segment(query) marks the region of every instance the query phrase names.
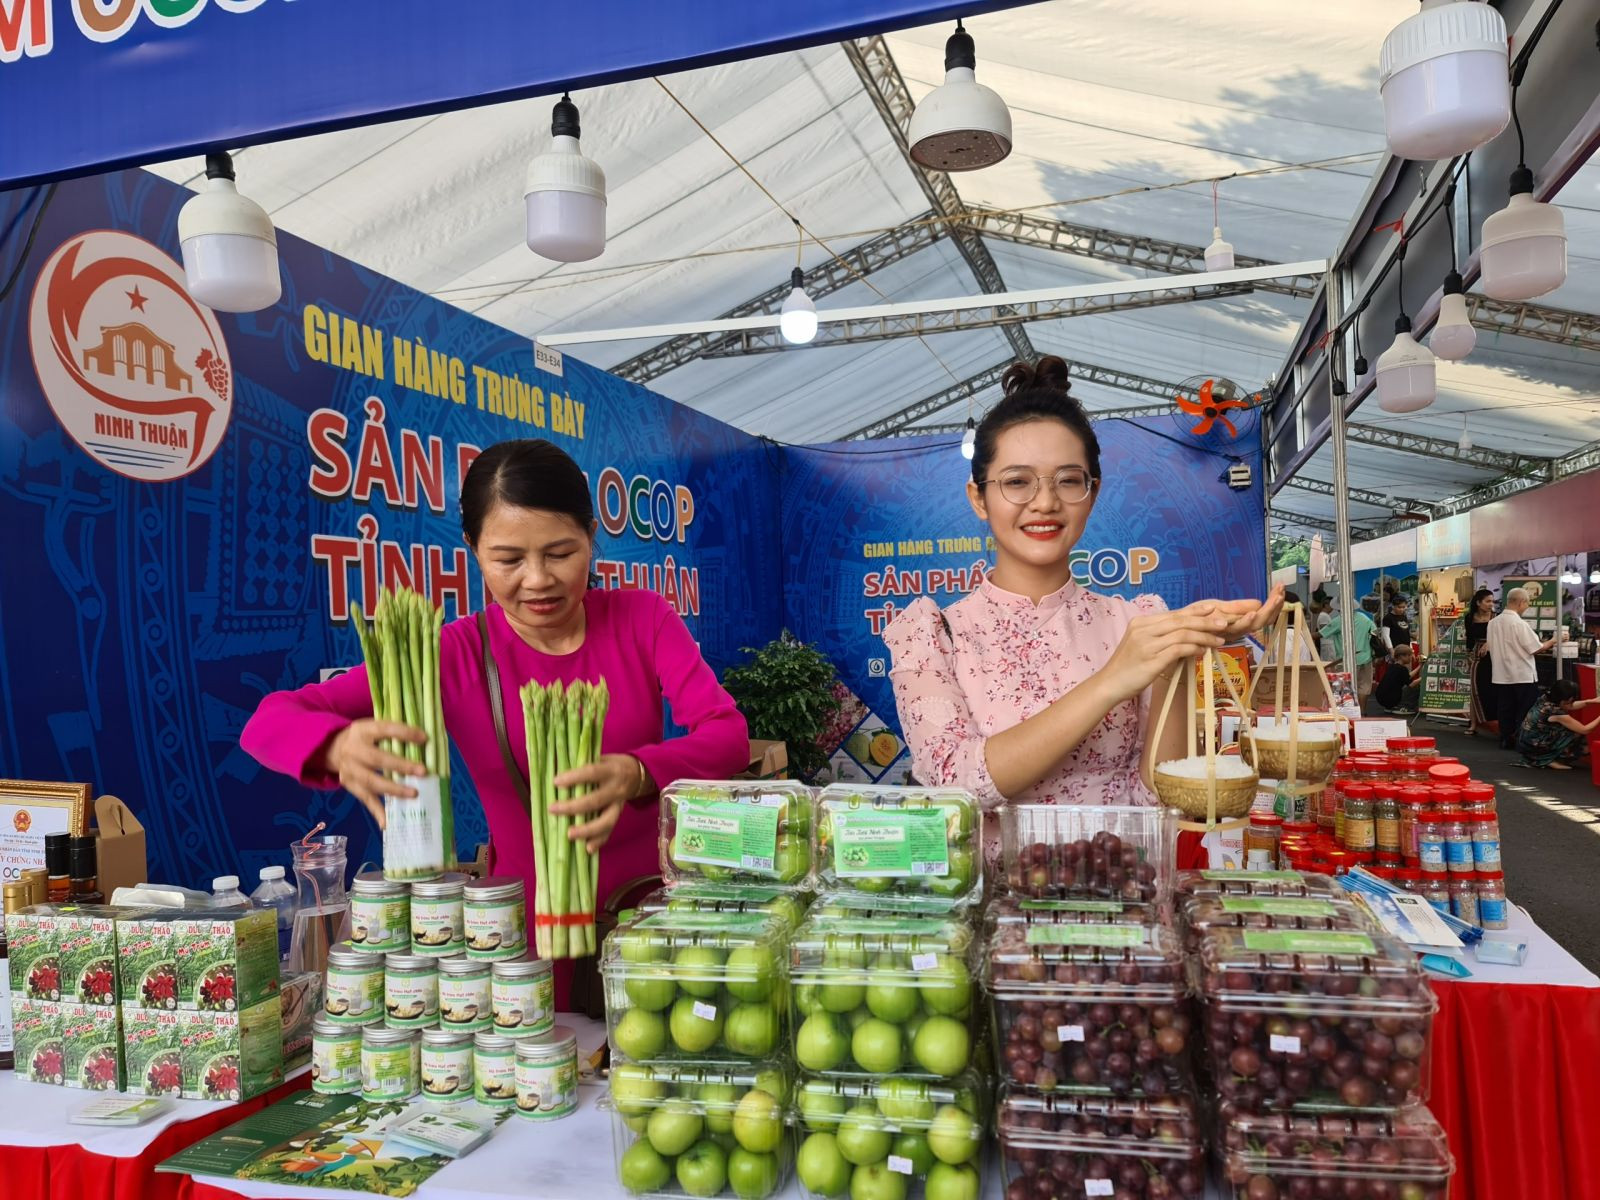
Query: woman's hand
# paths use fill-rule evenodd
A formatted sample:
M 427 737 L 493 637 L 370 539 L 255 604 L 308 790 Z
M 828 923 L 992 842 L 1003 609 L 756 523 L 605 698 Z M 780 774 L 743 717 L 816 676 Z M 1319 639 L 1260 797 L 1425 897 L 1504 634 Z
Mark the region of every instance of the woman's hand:
M 1230 619 L 1225 635 L 1230 641 L 1263 629 L 1277 619 L 1285 603 L 1285 587 L 1281 584 L 1273 588 L 1265 602 L 1248 599 L 1209 602 Z M 1302 619 L 1307 615 L 1302 611 Z
M 428 739 L 423 731 L 401 723 L 367 718 L 354 721 L 331 739 L 324 757 L 329 773 L 337 775 L 342 786 L 358 799 L 375 819 L 380 829 L 385 827 L 384 796 L 414 798 L 418 792 L 390 774 L 402 776 L 426 776 L 427 769 L 384 748 L 383 742 L 395 740 L 424 746 Z
M 1112 687 L 1114 704 L 1139 695 L 1158 679 L 1168 677 L 1174 668 L 1210 649 L 1220 648 L 1225 642 L 1227 630 L 1235 618 L 1219 608 L 1216 601 L 1201 601 L 1178 610 L 1134 617 L 1104 669 L 1099 673 Z
M 593 788 L 587 794 L 571 800 L 550 805 L 550 811 L 558 815 L 595 816 L 569 830 L 569 840 L 585 839 L 589 852 L 597 852 L 608 839 L 626 804 L 643 793 L 649 785 L 647 775 L 640 760 L 631 755 L 605 754 L 594 763 L 556 776 L 553 782 L 557 788 Z

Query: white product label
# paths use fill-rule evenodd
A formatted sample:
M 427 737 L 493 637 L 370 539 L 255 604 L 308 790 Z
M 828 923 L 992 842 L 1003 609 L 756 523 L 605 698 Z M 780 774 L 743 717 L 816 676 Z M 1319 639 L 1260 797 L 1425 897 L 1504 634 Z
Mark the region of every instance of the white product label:
M 491 903 L 465 903 L 463 907 L 463 929 L 469 956 L 484 958 L 512 958 L 520 956 L 526 948 L 526 920 L 525 903 L 522 898 L 508 901 Z
M 935 969 L 937 965 L 937 955 L 931 952 L 912 955 L 911 966 L 914 971 L 921 972 Z
M 1274 1052 L 1297 1054 L 1301 1052 L 1301 1038 L 1294 1036 L 1271 1034 L 1270 1039 L 1270 1050 Z
M 912 1159 L 890 1154 L 887 1161 L 887 1167 L 892 1172 L 908 1176 L 912 1175 L 914 1170 Z
M 1086 1196 L 1095 1197 L 1109 1197 L 1114 1195 L 1114 1182 L 1107 1179 L 1087 1179 L 1084 1184 Z
M 9 976 L 0 972 L 0 1052 L 12 1052 L 14 1045 L 14 1039 L 12 1023 L 12 1003 Z
M 709 1021 L 716 1020 L 717 1010 L 715 1006 L 701 1001 L 695 1001 L 692 1006 L 693 1015 L 698 1018 Z
M 409 776 L 403 781 L 418 794 L 412 798 L 390 796 L 385 798 L 385 825 L 383 835 L 383 857 L 386 870 L 395 873 L 441 871 L 446 863 L 443 841 L 441 786 L 438 776 Z
M 564 378 L 564 356 L 560 350 L 535 341 L 533 345 L 536 368 L 549 374 Z
M 349 906 L 352 944 L 373 953 L 404 950 L 410 945 L 409 912 L 409 896 L 392 897 L 352 897 Z
M 553 1026 L 553 977 L 546 976 L 538 979 L 494 980 L 491 985 L 493 1024 L 497 1030 L 527 1033 L 540 1032 Z
M 420 1053 L 422 1093 L 428 1097 L 452 1097 L 472 1094 L 473 1088 L 473 1048 L 469 1043 L 454 1047 L 423 1047 Z
M 385 986 L 385 1016 L 388 1023 L 397 1027 L 418 1026 L 429 1026 L 435 1023 L 438 1015 L 438 980 L 435 974 L 398 975 L 387 974 Z
M 1062 1042 L 1077 1042 L 1081 1043 L 1085 1041 L 1084 1027 L 1080 1025 L 1059 1025 L 1057 1030 L 1058 1039 Z

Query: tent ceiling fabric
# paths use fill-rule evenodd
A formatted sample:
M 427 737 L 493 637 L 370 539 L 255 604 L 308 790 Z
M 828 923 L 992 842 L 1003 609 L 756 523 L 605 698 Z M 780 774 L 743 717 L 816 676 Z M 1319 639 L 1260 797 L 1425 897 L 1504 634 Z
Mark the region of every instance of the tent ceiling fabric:
M 552 98 L 522 101 L 249 148 L 237 156 L 240 189 L 263 204 L 280 227 L 526 335 L 713 317 L 784 280 L 794 261 L 794 227 L 669 96 L 669 89 L 781 201 L 837 252 L 926 212 L 927 201 L 842 49 L 825 47 L 580 93 L 585 149 L 608 173 L 608 248 L 595 263 L 557 265 L 534 257 L 523 244 L 521 192 L 528 160 L 546 144 Z M 1208 184 L 1119 193 L 1289 164 L 1349 157 L 1353 161 L 1224 181 L 1218 188 L 1222 229 L 1240 254 L 1284 263 L 1334 252 L 1384 148 L 1376 71 L 1379 43 L 1401 14 L 1391 0 L 1349 0 L 1337 5 L 1287 5 L 1278 0 L 1055 0 L 974 18 L 979 78 L 1004 96 L 1013 114 L 1016 151 L 995 168 L 953 177 L 965 203 L 1003 209 L 1029 208 L 1046 217 L 1200 245 L 1211 240 L 1212 190 Z M 1005 360 L 1010 346 L 998 328 L 692 362 L 651 382 L 657 391 L 752 432 L 795 443 L 833 440 Z M 1600 437 L 1592 357 L 1560 346 L 1484 331 L 1469 362 L 1441 365 L 1439 402 L 1423 413 L 1395 419 L 1366 404 L 1356 420 L 1455 441 L 1464 411 L 1477 444 L 1535 455 L 1560 455 Z M 1253 390 L 1279 369 L 1308 303 L 1260 291 L 1247 296 L 1036 323 L 1027 328 L 1038 350 L 1167 380 L 1220 373 Z M 823 300 L 819 308 L 973 294 L 976 285 L 952 241 L 944 238 Z M 1468 465 L 1362 445 L 1350 448 L 1352 485 L 1433 500 L 1458 494 L 1491 478 Z M 1588 251 L 1600 245 L 1600 167 L 1588 165 L 1564 191 L 1573 277 L 1547 304 L 1600 311 L 1600 276 Z M 1138 277 L 1137 270 L 992 238 L 985 241 L 1011 290 Z M 946 25 L 904 30 L 885 39 L 915 100 L 941 82 Z M 646 348 L 641 341 L 575 347 L 579 358 L 610 368 Z M 1074 392 L 1092 410 L 1150 401 L 1085 381 Z M 1329 497 L 1285 492 L 1286 508 L 1331 517 Z M 150 169 L 193 187 L 201 164 L 190 158 Z M 964 400 L 921 424 L 964 420 Z M 1326 448 L 1304 474 L 1331 479 Z M 828 251 L 808 243 L 802 262 L 819 265 Z

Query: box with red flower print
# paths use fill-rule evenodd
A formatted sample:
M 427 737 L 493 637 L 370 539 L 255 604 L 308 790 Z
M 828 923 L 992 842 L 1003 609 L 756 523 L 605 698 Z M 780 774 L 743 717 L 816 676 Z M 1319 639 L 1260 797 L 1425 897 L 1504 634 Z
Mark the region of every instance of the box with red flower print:
M 118 1008 L 98 1005 L 61 1004 L 61 1038 L 64 1055 L 64 1083 L 66 1087 L 111 1091 L 121 1089 L 123 1081 L 123 1057 Z
M 120 910 L 116 918 L 119 967 L 119 993 L 122 1006 L 151 1009 L 176 1010 L 179 1004 L 174 921 L 181 913 L 169 911 L 134 911 L 125 917 Z
M 177 1097 L 183 1093 L 183 1063 L 180 1041 L 182 1015 L 178 1011 L 124 1004 L 122 1008 L 123 1033 L 127 1091 L 132 1094 L 156 1097 Z
M 186 1011 L 179 1014 L 178 1034 L 183 1076 L 182 1096 L 193 1099 L 240 1101 L 260 1094 L 283 1081 L 281 999 L 276 997 L 238 1012 Z
M 118 999 L 117 970 L 116 910 L 101 906 L 63 907 L 57 912 L 55 920 L 62 1002 L 82 1005 L 115 1007 Z
M 215 910 L 204 915 L 181 915 L 173 921 L 179 1008 L 223 1012 L 238 1012 L 278 996 L 280 986 L 276 915 L 272 909 Z

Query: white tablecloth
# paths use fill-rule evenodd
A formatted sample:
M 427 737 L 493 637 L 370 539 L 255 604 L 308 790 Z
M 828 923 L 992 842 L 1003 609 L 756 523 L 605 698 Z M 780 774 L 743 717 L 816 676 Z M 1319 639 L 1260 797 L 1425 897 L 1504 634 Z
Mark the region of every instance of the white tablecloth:
M 1470 947 L 1459 956 L 1462 963 L 1473 974 L 1462 983 L 1517 984 L 1536 984 L 1593 988 L 1600 987 L 1600 980 L 1535 923 L 1525 911 L 1508 904 L 1508 930 L 1486 931 L 1486 937 L 1504 941 L 1523 940 L 1529 945 L 1527 958 L 1521 967 L 1479 962 Z

